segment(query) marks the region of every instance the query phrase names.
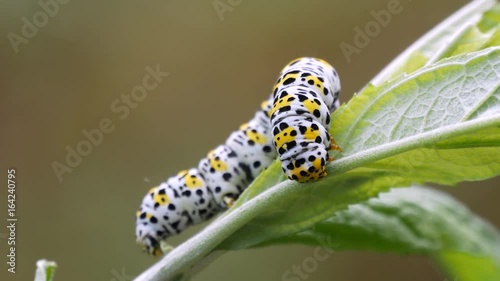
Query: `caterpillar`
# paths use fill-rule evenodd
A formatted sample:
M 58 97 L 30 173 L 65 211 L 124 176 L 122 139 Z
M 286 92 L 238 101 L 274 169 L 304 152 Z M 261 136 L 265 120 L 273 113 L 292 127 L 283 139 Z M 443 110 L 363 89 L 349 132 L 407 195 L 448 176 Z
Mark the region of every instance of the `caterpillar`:
M 318 179 L 326 175 L 325 164 L 334 159 L 328 156 L 329 149 L 339 149 L 328 132 L 330 121 L 330 115 L 339 105 L 340 82 L 336 70 L 324 60 L 306 57 L 297 59 L 289 63 L 282 71 L 269 98 L 263 102 L 253 118 L 231 134 L 224 144 L 218 146 L 199 162 L 197 167 L 182 171 L 156 187 L 149 190 L 136 214 L 136 241 L 143 246 L 143 250 L 151 255 L 158 256 L 162 254 L 160 243 L 170 236 L 178 234 L 189 226 L 209 219 L 221 211 L 228 209 L 252 181 L 275 160 L 278 154 L 282 163 L 282 168 L 289 179 L 304 182 Z
M 330 113 L 339 107 L 340 82 L 337 72 L 324 60 L 310 58 L 302 58 L 293 61 L 283 70 L 274 88 L 273 95 L 274 99 L 270 117 L 274 141 L 273 143 L 279 154 L 283 170 L 289 179 L 304 182 L 320 179 L 326 175 L 326 163 L 335 160 L 327 154 L 330 149 L 336 150 L 340 149 L 328 132 L 330 121 Z

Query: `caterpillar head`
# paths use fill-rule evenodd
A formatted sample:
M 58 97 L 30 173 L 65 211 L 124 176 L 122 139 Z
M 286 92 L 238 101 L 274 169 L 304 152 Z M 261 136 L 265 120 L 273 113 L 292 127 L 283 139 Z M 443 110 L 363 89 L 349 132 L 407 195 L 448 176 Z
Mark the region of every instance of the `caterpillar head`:
M 142 246 L 144 252 L 145 252 L 150 255 L 157 257 L 161 256 L 164 253 L 161 249 L 160 244 L 155 233 L 151 233 L 151 228 L 146 224 L 139 224 L 136 228 L 136 242 L 140 245 Z
M 150 223 L 146 222 L 146 220 L 149 220 L 154 217 L 152 214 L 146 211 L 142 210 L 137 212 L 137 216 L 136 223 L 137 223 L 135 231 L 135 236 L 137 244 L 141 245 L 144 252 L 150 255 L 157 257 L 161 256 L 163 253 L 160 246 L 159 237 L 158 238 L 157 233 Z
M 327 175 L 325 164 L 328 162 L 329 157 L 328 153 L 323 144 L 313 143 L 308 143 L 300 153 L 292 157 L 282 161 L 282 168 L 289 179 L 301 182 L 305 182 L 317 180 Z
M 197 169 L 183 170 L 177 175 L 168 179 L 157 187 L 152 188 L 146 195 L 143 200 L 140 208 L 136 215 L 136 241 L 143 246 L 145 252 L 155 256 L 161 255 L 165 250 L 163 246 L 166 238 L 180 233 L 190 225 L 195 224 L 210 218 L 219 210 L 217 205 L 213 201 L 212 195 L 208 190 L 202 175 Z
M 173 198 L 172 189 L 168 183 L 162 183 L 160 186 L 152 188 L 146 195 L 144 198 L 140 208 L 136 214 L 136 242 L 142 246 L 144 251 L 149 254 L 155 256 L 160 256 L 163 252 L 160 243 L 173 234 L 179 233 L 176 228 L 175 230 L 172 226 L 180 227 L 181 217 L 179 208 L 176 208 L 175 203 L 169 198 Z

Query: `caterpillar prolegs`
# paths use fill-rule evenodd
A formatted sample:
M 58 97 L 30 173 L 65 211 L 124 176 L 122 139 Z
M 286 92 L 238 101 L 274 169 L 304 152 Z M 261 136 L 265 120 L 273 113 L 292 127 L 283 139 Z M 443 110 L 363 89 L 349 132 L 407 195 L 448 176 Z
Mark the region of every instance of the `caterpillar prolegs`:
M 160 242 L 170 236 L 178 234 L 189 226 L 207 220 L 219 212 L 228 208 L 263 169 L 267 168 L 278 154 L 282 163 L 282 168 L 289 179 L 304 182 L 318 179 L 326 175 L 325 164 L 334 159 L 328 156 L 329 149 L 339 149 L 328 132 L 330 121 L 330 115 L 339 105 L 340 81 L 337 73 L 331 65 L 320 59 L 306 57 L 297 59 L 289 63 L 282 71 L 268 100 L 264 101 L 252 119 L 230 135 L 226 142 L 208 153 L 207 157 L 202 159 L 196 168 L 182 171 L 148 192 L 144 198 L 136 217 L 136 238 L 138 243 L 142 245 L 147 253 L 157 256 L 161 254 Z

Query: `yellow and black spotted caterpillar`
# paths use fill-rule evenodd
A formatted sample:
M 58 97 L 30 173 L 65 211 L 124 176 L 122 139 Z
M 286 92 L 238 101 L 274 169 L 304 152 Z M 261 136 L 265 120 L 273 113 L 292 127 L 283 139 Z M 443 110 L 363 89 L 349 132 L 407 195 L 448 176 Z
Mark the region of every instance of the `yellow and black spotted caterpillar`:
M 326 175 L 325 164 L 334 159 L 327 154 L 330 149 L 339 149 L 328 132 L 330 121 L 330 113 L 339 107 L 340 80 L 334 68 L 324 60 L 306 57 L 297 59 L 289 63 L 282 71 L 269 99 L 263 102 L 260 108 L 252 119 L 230 135 L 226 142 L 208 153 L 207 157 L 200 161 L 197 168 L 182 171 L 148 192 L 144 198 L 136 217 L 136 239 L 148 253 L 157 256 L 161 254 L 160 242 L 170 236 L 178 234 L 190 225 L 199 223 L 230 207 L 244 190 L 262 170 L 268 167 L 278 154 L 284 171 L 289 179 L 304 182 L 319 179 Z

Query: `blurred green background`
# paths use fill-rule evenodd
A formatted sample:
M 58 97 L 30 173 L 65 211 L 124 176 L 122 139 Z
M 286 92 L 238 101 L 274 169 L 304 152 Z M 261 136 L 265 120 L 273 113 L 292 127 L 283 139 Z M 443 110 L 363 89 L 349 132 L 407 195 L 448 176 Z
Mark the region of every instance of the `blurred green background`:
M 0 280 L 32 280 L 37 259 L 45 258 L 57 261 L 56 280 L 86 280 L 127 281 L 144 270 L 155 261 L 141 252 L 134 240 L 134 215 L 146 191 L 180 170 L 194 166 L 210 149 L 223 142 L 230 132 L 252 116 L 262 100 L 267 97 L 280 69 L 290 60 L 302 56 L 319 56 L 334 64 L 342 79 L 341 101 L 345 102 L 395 56 L 424 33 L 468 1 L 401 0 L 402 12 L 392 16 L 390 23 L 357 54 L 353 54 L 348 61 L 339 48 L 341 41 L 352 45 L 356 26 L 362 28 L 373 19 L 369 11 L 386 9 L 388 0 L 332 1 L 218 1 L 219 6 L 230 5 L 230 9 L 219 16 L 212 1 L 68 1 L 26 42 L 19 45 L 17 54 L 8 39 L 9 32 L 22 35 L 23 17 L 31 19 L 41 8 L 37 1 L 0 1 L 0 33 L 4 36 L 0 49 L 0 77 L 2 138 L 1 145 L 2 173 L 6 179 L 6 168 L 17 168 L 17 274 L 0 271 Z M 308 280 L 446 280 L 428 259 L 379 253 L 337 252 L 319 265 L 317 270 L 308 276 Z M 280 246 L 224 254 L 193 280 L 281 280 L 283 273 L 313 254 L 313 248 L 298 246 Z M 500 226 L 497 201 L 500 195 L 498 178 L 487 181 L 442 188 L 465 202 L 470 208 L 496 225 Z M 55 160 L 64 164 L 67 146 L 74 148 L 84 137 L 81 130 L 97 129 L 102 118 L 110 118 L 115 127 L 71 173 L 65 173 L 60 183 L 51 165 Z M 134 87 L 141 84 L 147 67 L 159 65 L 161 70 L 170 73 L 123 121 L 109 106 L 123 94 L 129 94 Z M 201 228 L 196 227 L 169 241 L 177 245 Z M 1 261 L 6 261 L 6 240 L 0 236 Z M 5 206 L 6 188 L 3 184 L 0 206 Z M 5 223 L 6 208 L 2 207 L 0 218 Z

